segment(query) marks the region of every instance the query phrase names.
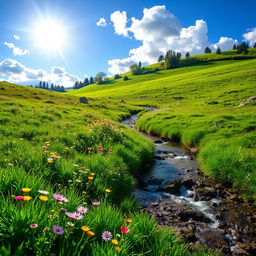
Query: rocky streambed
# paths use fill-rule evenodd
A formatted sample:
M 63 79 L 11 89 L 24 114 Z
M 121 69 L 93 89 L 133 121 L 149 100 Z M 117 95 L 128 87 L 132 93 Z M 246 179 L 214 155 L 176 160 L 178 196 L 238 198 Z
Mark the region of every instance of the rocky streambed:
M 253 200 L 244 200 L 228 183 L 222 184 L 203 175 L 199 168 L 199 165 L 194 154 L 181 145 L 170 143 L 167 139 L 142 134 L 150 140 L 154 141 L 156 147 L 154 164 L 142 172 L 143 174 L 138 177 L 138 185 L 134 194 L 141 206 L 142 210 L 147 212 L 156 219 L 159 225 L 171 226 L 174 231 L 180 234 L 182 238 L 186 240 L 192 250 L 198 245 L 202 245 L 213 251 L 220 250 L 223 255 L 256 255 L 256 209 L 253 205 Z M 121 123 L 134 129 L 138 117 L 134 115 Z

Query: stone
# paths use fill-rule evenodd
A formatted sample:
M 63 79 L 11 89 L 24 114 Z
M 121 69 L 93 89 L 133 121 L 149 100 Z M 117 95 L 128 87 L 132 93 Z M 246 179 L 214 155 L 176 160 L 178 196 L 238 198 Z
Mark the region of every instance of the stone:
M 88 99 L 85 97 L 80 97 L 79 99 L 80 103 L 87 104 L 88 104 Z

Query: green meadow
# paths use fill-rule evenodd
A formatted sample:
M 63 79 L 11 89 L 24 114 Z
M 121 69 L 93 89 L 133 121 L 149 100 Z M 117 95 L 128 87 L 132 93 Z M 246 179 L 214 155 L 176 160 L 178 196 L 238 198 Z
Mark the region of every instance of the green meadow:
M 8 256 L 29 255 L 120 255 L 129 256 L 155 255 L 214 255 L 200 248 L 195 252 L 190 252 L 187 245 L 173 233 L 171 227 L 159 227 L 154 219 L 141 212 L 132 194 L 136 181 L 135 176 L 144 166 L 152 163 L 154 152 L 154 145 L 135 131 L 118 122 L 134 113 L 139 113 L 140 117 L 137 128 L 150 134 L 155 134 L 186 145 L 199 151 L 198 157 L 204 172 L 222 182 L 230 182 L 247 197 L 256 197 L 256 121 L 255 102 L 239 107 L 241 102 L 256 94 L 256 63 L 254 49 L 250 49 L 249 55 L 236 56 L 233 51 L 224 52 L 220 55 L 212 54 L 198 56 L 199 62 L 188 65 L 184 63 L 175 69 L 164 70 L 161 63 L 145 67 L 140 75 L 123 74 L 119 79 L 111 78 L 98 85 L 94 84 L 65 94 L 0 82 L 0 160 L 0 183 L 1 191 L 0 218 L 0 255 Z M 88 97 L 89 104 L 79 103 L 80 96 Z M 147 112 L 143 106 L 157 107 L 155 111 Z M 123 81 L 125 75 L 130 79 Z
M 77 97 L 64 94 L 45 91 L 1 82 L 0 121 L 1 140 L 0 147 L 0 189 L 1 193 L 0 216 L 0 255 L 6 256 L 31 255 L 110 255 L 211 255 L 200 248 L 195 254 L 189 252 L 187 245 L 174 235 L 171 228 L 161 228 L 157 226 L 156 221 L 140 211 L 132 195 L 132 191 L 136 182 L 134 175 L 140 171 L 142 166 L 151 162 L 154 150 L 153 144 L 134 131 L 121 125 L 118 121 L 141 108 L 104 100 L 90 99 L 88 105 L 81 104 Z
M 150 134 L 155 134 L 197 149 L 199 153 L 198 155 L 202 170 L 207 174 L 223 182 L 230 182 L 246 196 L 256 198 L 256 120 L 255 101 L 247 105 L 239 106 L 244 100 L 256 95 L 256 53 L 255 49 L 249 49 L 249 55 L 237 54 L 233 51 L 227 51 L 220 54 L 215 53 L 193 56 L 199 62 L 189 65 L 183 65 L 181 60 L 180 67 L 166 71 L 161 63 L 145 67 L 141 75 L 133 75 L 126 73 L 130 80 L 116 79 L 110 79 L 98 85 L 91 85 L 81 89 L 72 91 L 68 94 L 108 100 L 123 100 L 128 104 L 139 106 L 151 106 L 159 108 L 152 112 L 143 114 L 137 123 L 137 128 Z

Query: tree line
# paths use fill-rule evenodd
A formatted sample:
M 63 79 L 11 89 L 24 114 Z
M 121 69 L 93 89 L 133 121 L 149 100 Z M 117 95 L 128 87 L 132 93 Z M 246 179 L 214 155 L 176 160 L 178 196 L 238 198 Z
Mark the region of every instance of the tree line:
M 63 85 L 54 85 L 52 82 L 49 86 L 48 82 L 42 81 L 40 81 L 39 84 L 34 86 L 35 88 L 39 88 L 49 90 L 60 92 L 65 92 L 65 89 Z

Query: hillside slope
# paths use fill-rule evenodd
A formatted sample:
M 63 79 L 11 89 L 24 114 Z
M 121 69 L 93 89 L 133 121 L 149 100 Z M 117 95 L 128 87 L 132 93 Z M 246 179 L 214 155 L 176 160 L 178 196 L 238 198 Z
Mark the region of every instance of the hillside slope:
M 183 143 L 191 147 L 198 147 L 201 166 L 205 173 L 223 181 L 230 181 L 247 195 L 256 197 L 256 116 L 255 101 L 240 107 L 240 103 L 249 98 L 256 95 L 256 59 L 242 60 L 229 60 L 221 61 L 208 61 L 200 64 L 168 70 L 162 70 L 151 73 L 134 76 L 128 74 L 130 80 L 126 81 L 120 79 L 107 81 L 99 85 L 92 85 L 69 93 L 75 95 L 81 95 L 98 98 L 107 98 L 113 100 L 125 100 L 128 104 L 157 106 L 158 110 L 144 115 L 139 119 L 137 126 L 140 130 L 166 137 L 174 141 Z

